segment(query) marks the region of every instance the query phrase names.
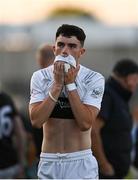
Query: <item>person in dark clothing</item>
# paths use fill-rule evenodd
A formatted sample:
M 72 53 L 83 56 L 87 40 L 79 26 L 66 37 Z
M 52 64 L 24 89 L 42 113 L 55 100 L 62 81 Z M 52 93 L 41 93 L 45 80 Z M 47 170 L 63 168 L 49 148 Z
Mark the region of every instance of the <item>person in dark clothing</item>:
M 130 159 L 132 144 L 131 131 L 133 122 L 128 103 L 132 95 L 135 90 L 138 83 L 138 65 L 130 59 L 122 59 L 114 66 L 112 75 L 108 79 L 106 82 L 104 95 L 103 97 L 101 109 L 95 122 L 95 127 L 91 133 L 92 141 L 92 146 L 93 152 L 97 159 L 99 164 L 100 173 L 99 177 L 102 179 L 119 179 L 123 178 L 127 175 L 131 162 L 131 157 Z
M 132 132 L 132 139 L 133 145 L 131 154 L 132 164 L 130 169 L 130 173 L 131 173 L 133 178 L 136 179 L 138 179 L 138 107 L 137 105 L 133 107 L 132 111 L 133 121 L 133 126 L 131 134 Z
M 133 145 L 131 155 L 132 162 L 132 166 L 133 164 L 135 167 L 135 163 L 138 164 L 138 163 L 134 162 L 137 161 L 137 157 L 138 159 L 137 155 L 138 151 L 137 153 L 138 147 L 137 149 L 138 141 L 138 107 L 136 104 L 132 109 L 133 124 L 131 135 L 132 135 L 132 147 Z
M 136 154 L 135 152 L 135 158 L 133 163 L 134 167 L 138 170 L 138 126 L 136 129 L 136 139 L 135 150 Z
M 25 147 L 26 133 L 23 125 L 22 120 L 15 106 L 13 101 L 10 96 L 5 93 L 1 91 L 0 92 L 0 179 L 23 178 L 25 177 L 24 171 L 25 153 Z

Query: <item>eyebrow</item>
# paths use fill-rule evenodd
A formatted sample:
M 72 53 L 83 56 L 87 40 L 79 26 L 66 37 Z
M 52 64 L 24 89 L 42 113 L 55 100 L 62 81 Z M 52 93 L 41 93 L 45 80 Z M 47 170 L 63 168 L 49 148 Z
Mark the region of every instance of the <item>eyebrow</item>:
M 67 45 L 72 46 L 77 46 L 77 44 L 75 43 L 67 43 Z M 61 43 L 61 45 L 65 45 L 65 43 L 60 41 L 56 43 L 60 45 Z
M 73 43 L 68 43 L 68 45 L 75 46 L 73 45 L 77 46 L 77 44 Z

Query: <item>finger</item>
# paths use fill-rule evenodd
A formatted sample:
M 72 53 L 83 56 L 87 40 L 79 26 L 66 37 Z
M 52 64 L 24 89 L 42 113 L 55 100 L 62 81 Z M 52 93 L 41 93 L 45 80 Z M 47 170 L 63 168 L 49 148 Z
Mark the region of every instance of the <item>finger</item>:
M 75 70 L 77 72 L 78 72 L 80 68 L 80 64 L 79 66 L 78 64 Z
M 54 71 L 57 72 L 58 70 L 58 63 L 56 61 L 54 64 Z
M 62 63 L 60 62 L 55 62 L 54 65 L 54 70 L 55 72 L 59 72 L 62 68 Z

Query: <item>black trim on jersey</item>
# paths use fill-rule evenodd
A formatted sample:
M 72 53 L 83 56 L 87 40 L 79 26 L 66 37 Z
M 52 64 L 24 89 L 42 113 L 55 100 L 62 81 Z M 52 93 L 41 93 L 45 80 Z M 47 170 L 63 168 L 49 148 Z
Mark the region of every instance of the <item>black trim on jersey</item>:
M 55 107 L 50 116 L 52 118 L 70 119 L 74 119 L 74 115 L 71 109 L 71 108 L 68 98 L 64 97 L 60 97 L 59 96 L 58 101 Z

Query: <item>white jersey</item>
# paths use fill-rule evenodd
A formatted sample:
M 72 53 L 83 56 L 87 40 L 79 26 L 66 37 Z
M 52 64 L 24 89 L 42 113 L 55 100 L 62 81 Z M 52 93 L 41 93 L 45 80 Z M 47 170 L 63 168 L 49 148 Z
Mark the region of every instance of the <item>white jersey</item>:
M 80 64 L 80 69 L 76 78 L 75 82 L 77 87 L 77 91 L 80 97 L 81 102 L 84 104 L 91 105 L 97 107 L 99 110 L 101 106 L 102 97 L 104 92 L 104 85 L 105 81 L 103 76 L 101 74 L 91 70 L 81 65 Z M 52 65 L 48 67 L 37 71 L 33 73 L 33 75 L 31 79 L 31 93 L 30 104 L 42 101 L 48 97 L 49 96 L 48 93 L 50 90 L 54 82 L 53 71 L 53 65 Z M 61 95 L 67 97 L 67 94 L 65 88 L 63 88 Z

